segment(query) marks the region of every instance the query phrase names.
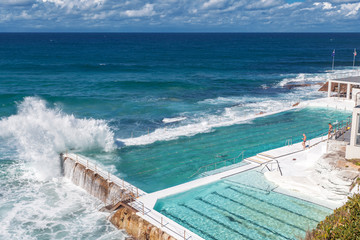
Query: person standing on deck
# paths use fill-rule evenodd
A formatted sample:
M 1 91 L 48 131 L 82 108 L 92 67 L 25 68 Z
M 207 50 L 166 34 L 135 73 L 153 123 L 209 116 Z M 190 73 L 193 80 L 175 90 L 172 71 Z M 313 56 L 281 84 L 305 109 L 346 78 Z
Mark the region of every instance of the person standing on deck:
M 306 140 L 307 138 L 304 132 L 303 135 L 302 141 L 303 140 L 302 146 L 303 144 L 303 149 L 307 148 L 306 147 Z
M 327 124 L 329 125 L 328 136 L 328 140 L 331 136 L 331 132 L 332 134 L 333 127 L 331 123 Z

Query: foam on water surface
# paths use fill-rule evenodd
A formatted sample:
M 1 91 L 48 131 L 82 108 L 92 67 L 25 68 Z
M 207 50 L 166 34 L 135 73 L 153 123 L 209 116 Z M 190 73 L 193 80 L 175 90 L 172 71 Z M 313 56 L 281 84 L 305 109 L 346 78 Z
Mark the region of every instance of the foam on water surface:
M 114 148 L 113 133 L 107 125 L 105 121 L 92 119 L 79 119 L 72 115 L 66 114 L 56 107 L 48 109 L 46 101 L 36 97 L 26 97 L 22 102 L 18 103 L 18 109 L 17 114 L 0 119 L 0 138 L 10 146 L 16 149 L 17 157 L 23 161 L 27 162 L 27 165 L 36 169 L 34 172 L 40 179 L 44 179 L 59 176 L 60 172 L 59 160 L 57 161 L 59 154 L 69 149 L 73 150 L 88 150 L 95 149 L 105 151 L 110 151 Z
M 103 206 L 101 202 L 89 195 L 83 190 L 75 186 L 70 182 L 63 178 L 55 178 L 39 181 L 33 173 L 28 171 L 24 163 L 16 163 L 9 159 L 0 158 L 0 182 L 1 186 L 0 193 L 0 239 L 90 239 L 124 239 L 126 235 L 119 231 L 106 220 L 107 214 L 97 211 Z
M 189 137 L 183 137 L 170 141 L 158 141 L 153 144 L 123 147 L 114 152 L 108 154 L 84 153 L 92 158 L 97 159 L 105 165 L 110 162 L 116 167 L 115 174 L 147 192 L 152 192 L 192 180 L 204 171 L 211 171 L 215 167 L 213 163 L 220 162 L 216 166 L 219 167 L 239 162 L 244 157 L 250 157 L 260 152 L 283 146 L 288 139 L 292 139 L 293 143 L 301 141 L 302 133 L 306 133 L 309 139 L 317 137 L 321 134 L 326 134 L 328 129 L 328 123 L 347 119 L 350 113 L 320 108 L 307 108 L 303 109 L 296 109 L 256 118 L 251 121 L 223 127 L 213 128 L 208 132 Z M 211 165 L 206 169 L 201 167 Z M 196 174 L 200 168 L 200 173 Z
M 320 93 L 316 91 L 320 86 L 312 86 L 307 88 L 301 88 L 296 90 L 291 93 L 281 94 L 277 94 L 276 97 L 266 97 L 262 96 L 256 97 L 252 96 L 232 97 L 225 98 L 223 97 L 219 97 L 215 99 L 207 99 L 198 103 L 200 105 L 209 105 L 211 109 L 211 105 L 223 106 L 222 110 L 218 110 L 217 114 L 199 114 L 181 120 L 184 121 L 180 125 L 158 128 L 147 134 L 136 137 L 126 138 L 125 139 L 117 138 L 117 141 L 127 146 L 151 144 L 158 141 L 167 141 L 176 139 L 183 136 L 190 137 L 200 133 L 211 132 L 215 128 L 245 123 L 250 121 L 255 118 L 291 109 L 293 104 L 302 101 L 324 96 L 324 93 Z
M 245 148 L 248 155 L 283 145 L 283 138 L 294 137 L 294 143 L 302 131 L 311 131 L 310 137 L 327 128 L 327 121 L 343 120 L 343 115 L 331 112 L 322 118 L 313 111 L 296 110 L 300 115 L 299 123 L 286 114 L 256 118 L 260 112 L 262 116 L 287 109 L 296 102 L 321 97 L 325 94 L 317 92 L 318 86 L 288 89 L 283 87 L 289 83 L 310 83 L 323 82 L 334 75 L 327 71 L 331 68 L 331 52 L 335 44 L 344 51 L 337 51 L 336 73 L 353 72 L 348 67 L 353 46 L 359 42 L 360 34 L 111 34 L 35 33 L 11 34 L 5 33 L 1 35 L 0 73 L 0 139 L 1 175 L 1 196 L 0 215 L 0 238 L 13 239 L 20 235 L 24 239 L 72 238 L 81 238 L 80 232 L 84 232 L 85 236 L 110 239 L 114 231 L 105 224 L 102 212 L 99 216 L 91 204 L 91 200 L 61 179 L 58 154 L 66 149 L 83 153 L 112 172 L 147 190 L 153 191 L 191 180 L 190 176 L 201 166 L 236 156 Z M 118 150 L 114 146 L 114 136 L 120 139 Z M 310 114 L 317 118 L 304 118 Z M 98 231 L 97 226 L 108 230 Z M 187 117 L 180 121 L 176 117 Z
M 109 151 L 113 149 L 113 134 L 104 121 L 91 119 L 79 119 L 64 113 L 56 107 L 50 108 L 44 100 L 36 97 L 28 97 L 18 104 L 17 114 L 0 119 L 0 138 L 2 143 L 0 147 L 0 205 L 0 239 L 114 239 L 124 239 L 125 234 L 119 231 L 106 220 L 107 214 L 98 211 L 102 206 L 101 202 L 90 196 L 83 190 L 75 186 L 61 176 L 59 153 L 67 149 L 86 150 Z

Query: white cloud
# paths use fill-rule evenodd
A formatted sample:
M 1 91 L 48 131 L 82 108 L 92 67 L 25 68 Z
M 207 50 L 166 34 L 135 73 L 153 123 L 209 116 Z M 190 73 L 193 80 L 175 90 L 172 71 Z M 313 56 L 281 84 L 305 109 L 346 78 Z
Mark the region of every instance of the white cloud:
M 34 3 L 34 0 L 1 0 L 0 3 L 0 5 L 28 5 Z
M 202 7 L 205 9 L 210 8 L 219 8 L 223 7 L 226 2 L 226 0 L 210 0 L 206 2 L 205 2 Z
M 319 7 L 320 7 L 324 10 L 329 10 L 337 7 L 333 7 L 331 3 L 329 2 L 317 2 L 312 5 Z
M 130 17 L 146 17 L 150 16 L 155 15 L 154 7 L 153 4 L 147 4 L 143 6 L 144 7 L 138 10 L 126 10 L 124 13 L 123 11 L 123 15 Z
M 360 19 L 360 2 L 351 0 L 308 0 L 289 4 L 284 0 L 158 0 L 152 0 L 148 2 L 141 0 L 7 0 L 0 0 L 0 30 L 8 28 L 15 29 L 24 27 L 24 21 L 30 26 L 44 26 L 48 29 L 53 28 L 70 29 L 90 29 L 96 26 L 101 26 L 101 31 L 122 31 L 128 29 L 147 30 L 143 26 L 153 26 L 154 32 L 163 29 L 185 31 L 194 29 L 208 31 L 248 31 L 333 31 L 333 27 L 342 26 L 337 28 L 343 31 L 349 29 L 358 30 L 356 24 L 348 25 L 349 19 Z
M 259 0 L 257 1 L 250 1 L 246 8 L 249 9 L 265 9 L 277 6 L 283 3 L 283 1 L 279 0 Z
M 52 3 L 56 5 L 57 7 L 64 8 L 72 9 L 75 8 L 82 9 L 86 9 L 98 6 L 100 6 L 107 0 L 38 0 L 39 2 L 48 3 Z
M 341 5 L 340 12 L 346 16 L 347 17 L 359 17 L 358 14 L 359 16 L 360 3 L 356 3 L 352 4 L 345 4 Z

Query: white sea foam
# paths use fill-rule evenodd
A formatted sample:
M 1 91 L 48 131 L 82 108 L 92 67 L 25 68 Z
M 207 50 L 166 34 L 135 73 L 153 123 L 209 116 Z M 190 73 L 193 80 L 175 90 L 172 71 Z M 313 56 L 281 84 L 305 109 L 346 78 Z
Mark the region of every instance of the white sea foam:
M 187 119 L 187 117 L 176 117 L 172 118 L 165 118 L 161 121 L 164 123 L 170 123 L 182 121 Z
M 299 88 L 295 89 L 289 93 L 278 94 L 276 97 L 253 97 L 249 96 L 233 97 L 220 97 L 213 99 L 207 99 L 200 102 L 197 104 L 206 105 L 232 105 L 228 107 L 224 107 L 223 111 L 218 114 L 212 114 L 200 116 L 195 116 L 184 121 L 183 125 L 179 125 L 175 127 L 159 128 L 148 134 L 137 137 L 122 139 L 118 138 L 117 140 L 127 146 L 136 145 L 145 145 L 153 143 L 157 141 L 164 141 L 173 140 L 183 136 L 193 136 L 200 133 L 210 132 L 215 128 L 248 122 L 255 118 L 291 109 L 293 104 L 301 101 L 320 97 L 324 97 L 324 93 L 317 91 L 320 86 L 311 86 L 304 88 Z
M 327 72 L 319 73 L 312 73 L 310 74 L 302 73 L 295 75 L 297 76 L 285 78 L 277 84 L 277 87 L 283 87 L 287 85 L 288 84 L 292 84 L 313 83 L 321 83 L 327 81 L 328 79 L 341 78 L 352 76 L 360 76 L 360 68 L 355 68 L 357 69 L 341 69 Z
M 0 149 L 0 186 L 0 239 L 78 239 L 82 238 L 91 239 L 124 239 L 126 235 L 119 231 L 106 220 L 107 214 L 98 211 L 102 204 L 83 190 L 77 187 L 64 178 L 60 177 L 59 153 L 71 148 L 79 150 L 93 149 L 110 150 L 114 148 L 113 134 L 104 121 L 91 119 L 79 119 L 64 113 L 60 109 L 48 107 L 45 101 L 35 97 L 26 97 L 18 106 L 18 112 L 10 117 L 5 117 L 0 120 L 0 138 L 2 142 Z
M 217 127 L 228 126 L 243 123 L 257 117 L 264 116 L 291 109 L 295 103 L 318 98 L 325 97 L 325 93 L 318 92 L 319 86 L 315 85 L 292 89 L 290 92 L 278 94 L 273 97 L 265 97 L 261 96 L 257 97 L 251 96 L 246 96 L 219 97 L 212 99 L 206 99 L 197 103 L 204 105 L 213 105 L 220 106 L 225 105 L 223 111 L 216 114 L 212 114 L 200 116 L 196 116 L 187 119 L 181 124 L 175 127 L 160 128 L 148 134 L 133 138 L 121 139 L 116 140 L 127 146 L 134 145 L 144 145 L 153 143 L 157 141 L 164 141 L 173 140 L 183 136 L 192 136 L 201 133 L 209 132 Z M 342 69 L 323 73 L 307 74 L 303 73 L 291 78 L 285 78 L 273 87 L 282 87 L 290 83 L 313 83 L 324 82 L 330 78 L 338 78 L 356 75 L 360 75 L 360 69 Z M 262 89 L 266 89 L 270 86 L 262 85 Z
M 35 176 L 25 167 L 26 163 L 22 162 L 12 164 L 1 169 L 0 173 L 1 177 L 0 202 L 1 209 L 0 214 L 0 239 L 84 239 L 100 239 L 124 239 L 125 235 L 121 232 L 117 231 L 106 219 L 107 214 L 97 211 L 102 205 L 100 201 L 95 199 L 83 190 L 77 187 L 64 178 L 54 178 L 48 181 L 37 181 Z
M 101 149 L 107 151 L 114 149 L 113 133 L 107 125 L 105 121 L 92 119 L 79 119 L 64 113 L 60 109 L 54 108 L 48 108 L 45 101 L 36 97 L 26 97 L 23 102 L 18 104 L 18 110 L 17 114 L 0 120 L 0 138 L 1 138 L 15 146 L 20 159 L 28 163 L 28 166 L 35 169 L 37 176 L 41 179 L 46 179 L 51 178 L 60 174 L 59 163 L 59 153 L 71 149 L 81 150 L 94 149 Z

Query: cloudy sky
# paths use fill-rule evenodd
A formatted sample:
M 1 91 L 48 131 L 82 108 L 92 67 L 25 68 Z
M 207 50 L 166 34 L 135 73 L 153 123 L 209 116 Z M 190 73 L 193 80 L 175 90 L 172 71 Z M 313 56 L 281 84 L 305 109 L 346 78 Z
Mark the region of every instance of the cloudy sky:
M 38 31 L 75 31 L 94 32 L 101 31 L 124 32 L 360 32 L 360 0 L 331 0 L 325 1 L 303 0 L 0 0 L 0 31 L 5 32 Z

